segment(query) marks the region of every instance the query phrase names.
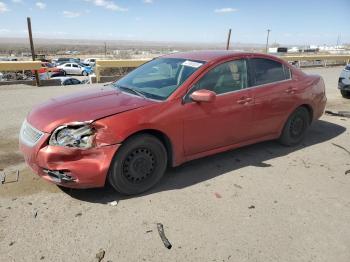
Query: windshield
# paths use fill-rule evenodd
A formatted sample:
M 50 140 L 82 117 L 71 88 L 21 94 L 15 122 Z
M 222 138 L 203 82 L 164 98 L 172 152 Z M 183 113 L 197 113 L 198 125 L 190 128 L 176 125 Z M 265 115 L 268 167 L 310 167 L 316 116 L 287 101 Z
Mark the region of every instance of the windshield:
M 159 100 L 165 100 L 190 76 L 205 63 L 202 61 L 197 61 L 173 58 L 160 58 L 151 61 L 139 67 L 124 77 L 111 85 L 124 91 L 132 89 L 137 92 L 142 94 L 144 97 Z

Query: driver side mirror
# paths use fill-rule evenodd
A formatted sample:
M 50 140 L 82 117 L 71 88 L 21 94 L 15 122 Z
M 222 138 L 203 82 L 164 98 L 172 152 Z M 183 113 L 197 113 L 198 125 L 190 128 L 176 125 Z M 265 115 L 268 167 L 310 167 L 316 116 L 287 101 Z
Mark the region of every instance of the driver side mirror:
M 204 89 L 202 89 L 200 90 L 194 91 L 190 96 L 191 99 L 195 102 L 211 102 L 215 101 L 216 97 L 216 93 L 212 91 Z

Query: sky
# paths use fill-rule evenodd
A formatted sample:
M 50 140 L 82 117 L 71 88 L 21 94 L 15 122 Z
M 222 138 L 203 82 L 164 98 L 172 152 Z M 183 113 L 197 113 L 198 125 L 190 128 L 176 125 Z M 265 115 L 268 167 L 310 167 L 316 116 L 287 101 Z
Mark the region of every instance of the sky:
M 350 32 L 348 19 L 350 12 L 350 0 L 295 0 L 289 1 L 279 0 L 146 0 L 11 0 L 0 0 L 0 38 L 7 37 L 27 37 L 26 16 L 31 17 L 34 37 L 43 38 L 116 40 L 166 41 L 177 42 L 193 42 L 214 43 L 225 42 L 228 29 L 232 29 L 231 42 L 264 44 L 266 40 L 266 30 L 270 28 L 270 43 L 308 45 L 313 44 L 324 45 L 322 44 L 335 45 L 340 35 L 340 43 L 350 43 Z

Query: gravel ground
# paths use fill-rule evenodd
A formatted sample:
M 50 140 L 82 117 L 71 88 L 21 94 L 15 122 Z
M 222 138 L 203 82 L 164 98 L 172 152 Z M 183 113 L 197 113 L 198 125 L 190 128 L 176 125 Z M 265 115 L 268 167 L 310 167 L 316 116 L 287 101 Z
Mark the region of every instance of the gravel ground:
M 317 261 L 350 262 L 350 174 L 345 174 L 350 168 L 350 119 L 325 115 L 311 127 L 303 144 L 293 148 L 283 147 L 273 141 L 261 143 L 187 163 L 177 168 L 170 169 L 157 187 L 141 196 L 124 198 L 109 188 L 85 190 L 63 190 L 40 179 L 25 167 L 23 160 L 17 149 L 17 138 L 20 125 L 31 107 L 42 100 L 58 95 L 88 88 L 90 86 L 60 87 L 44 87 L 10 86 L 0 88 L 0 168 L 9 172 L 20 168 L 20 178 L 18 182 L 0 185 L 0 261 L 100 261 L 95 257 L 101 249 L 106 252 L 102 261 Z M 336 88 L 338 77 L 343 67 L 306 69 L 307 73 L 321 74 L 325 78 L 328 100 L 327 108 L 333 110 L 350 110 L 350 100 L 343 99 Z M 173 246 L 170 250 L 165 248 L 157 232 L 157 223 L 162 223 L 167 237 Z M 117 201 L 117 205 L 110 205 L 111 201 Z

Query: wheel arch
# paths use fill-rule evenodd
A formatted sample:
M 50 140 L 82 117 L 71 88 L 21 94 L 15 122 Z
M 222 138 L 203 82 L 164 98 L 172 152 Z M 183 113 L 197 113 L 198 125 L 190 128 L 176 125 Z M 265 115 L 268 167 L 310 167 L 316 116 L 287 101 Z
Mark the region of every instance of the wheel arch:
M 314 112 L 314 111 L 311 105 L 307 103 L 304 103 L 297 106 L 291 110 L 284 120 L 281 123 L 278 134 L 281 135 L 283 129 L 289 118 L 298 108 L 303 107 L 308 111 L 310 118 L 310 123 L 308 124 L 311 124 L 313 120 Z
M 141 135 L 146 134 L 151 135 L 155 137 L 161 141 L 165 147 L 167 152 L 168 161 L 168 165 L 173 166 L 174 166 L 174 161 L 173 146 L 171 141 L 169 137 L 163 132 L 159 130 L 153 129 L 143 129 L 129 135 L 124 141 L 125 141 L 137 135 Z
M 314 112 L 312 106 L 309 104 L 303 104 L 299 106 L 292 112 L 294 112 L 297 108 L 302 107 L 306 108 L 309 113 L 310 121 L 309 125 L 310 124 L 311 124 L 313 120 L 314 114 Z

